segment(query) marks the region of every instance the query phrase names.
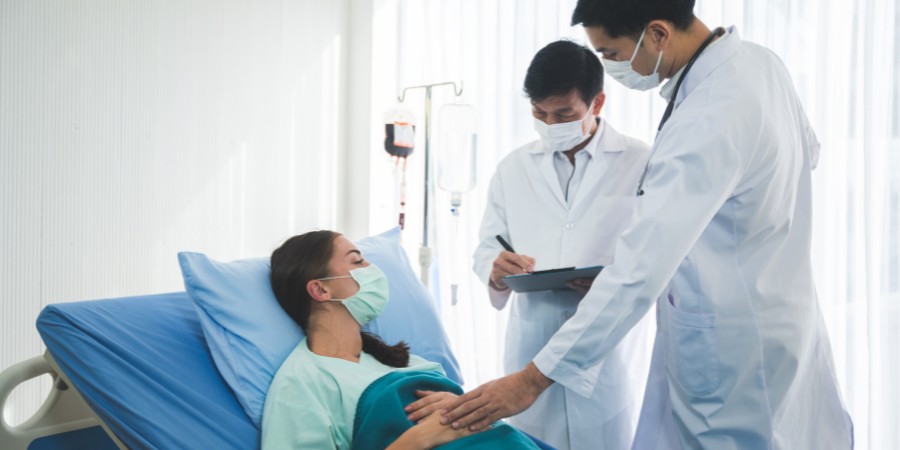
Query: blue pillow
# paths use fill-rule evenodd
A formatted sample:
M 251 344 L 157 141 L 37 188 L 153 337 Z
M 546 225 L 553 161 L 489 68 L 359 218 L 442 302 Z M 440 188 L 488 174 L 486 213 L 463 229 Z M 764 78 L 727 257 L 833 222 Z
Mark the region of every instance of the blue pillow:
M 269 258 L 253 258 L 224 263 L 215 261 L 200 253 L 183 252 L 178 255 L 187 291 L 194 302 L 208 346 L 219 371 L 256 427 L 261 428 L 261 417 L 267 390 L 279 367 L 304 336 L 303 332 L 278 304 L 271 289 Z M 415 275 L 400 243 L 400 231 L 398 227 L 379 235 L 365 238 L 356 243 L 367 260 L 379 266 L 388 278 L 390 299 L 383 314 L 363 328 L 380 336 L 390 345 L 402 340 L 409 344 L 413 353 L 427 360 L 440 363 L 450 379 L 462 384 L 459 367 L 451 349 L 435 306 L 428 291 Z

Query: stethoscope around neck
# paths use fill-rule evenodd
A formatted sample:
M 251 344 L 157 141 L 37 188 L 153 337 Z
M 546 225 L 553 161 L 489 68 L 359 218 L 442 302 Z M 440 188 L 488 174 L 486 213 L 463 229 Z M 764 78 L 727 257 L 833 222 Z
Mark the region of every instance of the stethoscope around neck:
M 716 36 L 721 36 L 725 34 L 725 28 L 719 27 L 710 33 L 710 34 L 688 62 L 676 83 L 674 91 L 669 101 L 657 131 L 657 136 L 673 112 L 675 107 L 675 102 L 681 85 L 687 74 L 699 56 L 708 46 Z M 638 197 L 644 195 L 643 185 L 650 168 L 653 155 L 655 152 L 655 147 L 647 162 L 644 170 L 640 178 L 636 193 Z

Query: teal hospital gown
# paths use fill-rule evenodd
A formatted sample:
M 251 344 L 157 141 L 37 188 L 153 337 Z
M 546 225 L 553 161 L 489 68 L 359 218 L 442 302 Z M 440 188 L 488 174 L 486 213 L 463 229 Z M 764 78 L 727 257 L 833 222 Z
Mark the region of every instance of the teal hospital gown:
M 390 372 L 407 371 L 433 371 L 444 374 L 441 364 L 429 362 L 415 355 L 410 355 L 409 368 L 395 368 L 382 364 L 369 354 L 362 351 L 359 364 L 336 358 L 320 356 L 310 351 L 304 338 L 278 370 L 268 391 L 263 412 L 262 450 L 317 449 L 327 449 L 350 450 L 352 442 L 352 435 L 357 404 L 362 393 L 372 382 Z

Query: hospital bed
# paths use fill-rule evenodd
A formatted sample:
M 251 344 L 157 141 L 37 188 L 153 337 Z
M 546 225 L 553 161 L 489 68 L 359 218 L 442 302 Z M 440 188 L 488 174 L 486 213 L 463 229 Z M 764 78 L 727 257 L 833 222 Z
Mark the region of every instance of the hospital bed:
M 46 354 L 15 365 L 0 374 L 0 407 L 4 406 L 9 394 L 19 383 L 49 373 L 54 381 L 49 396 L 35 416 L 15 428 L 3 422 L 0 428 L 0 446 L 3 450 L 146 449 L 197 449 L 246 450 L 259 448 L 259 434 L 216 369 L 195 310 L 187 293 L 176 293 L 50 305 L 42 311 L 37 321 L 38 330 L 47 347 Z

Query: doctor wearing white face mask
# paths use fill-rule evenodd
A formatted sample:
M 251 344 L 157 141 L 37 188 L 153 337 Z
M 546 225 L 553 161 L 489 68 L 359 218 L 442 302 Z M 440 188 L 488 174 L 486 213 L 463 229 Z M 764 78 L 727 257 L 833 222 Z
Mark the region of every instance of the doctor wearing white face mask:
M 657 330 L 650 373 L 633 448 L 643 450 L 684 449 L 848 449 L 853 447 L 853 426 L 840 395 L 828 336 L 817 299 L 811 263 L 812 171 L 816 166 L 820 148 L 785 66 L 769 49 L 741 40 L 737 28 L 711 30 L 693 15 L 694 0 L 579 0 L 572 23 L 581 23 L 612 76 L 630 88 L 648 90 L 669 79 L 660 92 L 669 103 L 660 125 L 646 174 L 632 192 L 641 202 L 633 225 L 616 244 L 616 261 L 599 275 L 576 313 L 535 357 L 525 370 L 475 389 L 447 406 L 444 419 L 450 424 L 480 429 L 486 418 L 492 421 L 524 410 L 551 384 L 561 384 L 587 397 L 596 385 L 592 372 L 607 361 L 655 303 Z
M 633 191 L 648 158 L 650 148 L 642 142 L 622 135 L 598 116 L 606 99 L 602 91 L 603 69 L 597 56 L 589 49 L 569 41 L 557 41 L 538 51 L 528 69 L 524 88 L 533 106 L 534 125 L 540 139 L 513 151 L 499 165 L 489 188 L 489 199 L 480 230 L 481 242 L 474 255 L 474 270 L 487 286 L 493 306 L 499 309 L 511 307 L 505 350 L 505 371 L 509 374 L 523 370 L 554 334 L 577 310 L 593 279 L 582 279 L 570 290 L 513 294 L 501 278 L 536 270 L 613 264 L 615 243 L 621 233 L 631 225 L 635 202 Z M 629 447 L 635 430 L 645 378 L 649 367 L 652 324 L 648 319 L 610 356 L 602 367 L 596 366 L 589 375 L 596 385 L 586 397 L 560 384 L 550 387 L 532 408 L 510 419 L 511 424 L 559 449 L 620 449 Z M 519 254 L 505 251 L 495 236 L 502 235 Z

